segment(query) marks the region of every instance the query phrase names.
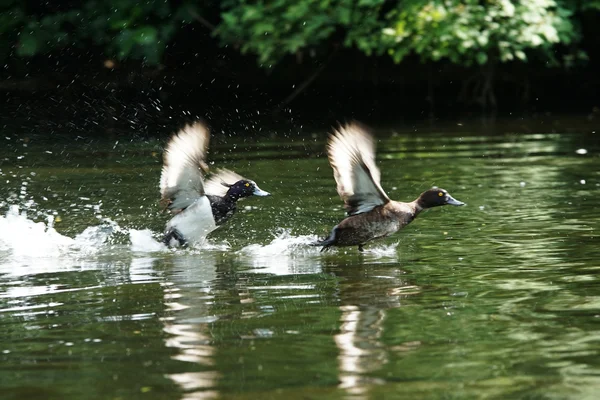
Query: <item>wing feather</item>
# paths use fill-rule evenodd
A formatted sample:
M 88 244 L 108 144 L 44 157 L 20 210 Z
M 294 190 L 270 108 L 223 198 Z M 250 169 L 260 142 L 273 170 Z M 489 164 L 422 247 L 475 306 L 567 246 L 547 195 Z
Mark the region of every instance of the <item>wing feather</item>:
M 380 172 L 375 163 L 375 143 L 373 138 L 366 128 L 355 121 L 335 129 L 328 142 L 328 157 L 334 172 L 338 193 L 344 202 L 348 215 L 354 215 L 370 211 L 377 206 L 385 204 L 391 201 L 380 185 Z
M 209 140 L 209 130 L 204 124 L 197 122 L 183 128 L 171 138 L 166 147 L 163 157 L 163 165 L 160 182 L 161 202 L 172 211 L 176 212 L 186 208 L 204 194 L 203 173 L 207 171 L 208 167 L 205 161 Z

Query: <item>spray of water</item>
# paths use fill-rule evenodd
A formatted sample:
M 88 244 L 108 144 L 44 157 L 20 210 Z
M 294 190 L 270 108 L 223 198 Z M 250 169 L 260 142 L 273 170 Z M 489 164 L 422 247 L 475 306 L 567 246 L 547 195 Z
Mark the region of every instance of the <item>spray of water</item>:
M 45 222 L 38 222 L 28 217 L 27 210 L 22 210 L 16 205 L 12 205 L 4 216 L 0 216 L 0 263 L 2 271 L 12 270 L 16 267 L 39 268 L 46 264 L 55 269 L 57 263 L 69 268 L 91 262 L 106 254 L 157 253 L 167 253 L 191 255 L 202 253 L 213 253 L 231 252 L 231 246 L 226 242 L 214 242 L 209 239 L 194 248 L 170 249 L 156 239 L 161 235 L 148 229 L 140 230 L 120 227 L 117 223 L 107 218 L 100 218 L 100 225 L 87 227 L 84 231 L 72 238 L 61 234 L 54 229 L 54 216 L 47 213 Z M 309 245 L 318 239 L 315 235 L 292 235 L 290 231 L 280 229 L 273 233 L 273 238 L 268 244 L 250 244 L 232 253 L 241 263 L 254 270 L 266 273 L 284 274 L 295 273 L 312 273 L 320 271 L 320 249 Z M 396 256 L 397 243 L 389 245 L 371 245 L 364 254 L 376 258 Z M 354 251 L 356 249 L 343 248 L 330 250 L 327 254 Z M 129 242 L 124 244 L 122 238 L 129 237 Z

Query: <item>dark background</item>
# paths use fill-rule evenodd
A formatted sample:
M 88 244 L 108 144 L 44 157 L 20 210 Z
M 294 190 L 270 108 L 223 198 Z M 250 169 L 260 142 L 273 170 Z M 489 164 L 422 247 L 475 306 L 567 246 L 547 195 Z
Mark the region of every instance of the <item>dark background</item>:
M 15 63 L 7 62 L 0 75 L 1 125 L 17 133 L 134 135 L 139 136 L 167 135 L 187 121 L 199 118 L 208 120 L 214 131 L 236 134 L 272 129 L 281 131 L 326 130 L 335 122 L 355 118 L 369 124 L 392 125 L 410 130 L 430 130 L 482 129 L 488 132 L 512 130 L 543 131 L 594 130 L 600 114 L 598 92 L 600 85 L 600 32 L 595 13 L 581 16 L 582 41 L 578 45 L 587 52 L 589 60 L 574 67 L 547 67 L 546 61 L 530 58 L 529 62 L 511 62 L 496 65 L 493 81 L 496 106 L 483 105 L 474 92 L 483 67 L 458 65 L 447 62 L 423 62 L 415 56 L 409 56 L 397 65 L 387 56 L 367 56 L 357 50 L 330 46 L 331 50 L 300 61 L 289 55 L 271 69 L 259 68 L 254 55 L 242 55 L 232 46 L 222 47 L 208 30 L 193 24 L 181 29 L 158 67 L 135 60 L 108 63 L 101 47 L 69 48 L 38 55 Z M 317 77 L 305 89 L 293 96 L 294 90 L 313 74 Z

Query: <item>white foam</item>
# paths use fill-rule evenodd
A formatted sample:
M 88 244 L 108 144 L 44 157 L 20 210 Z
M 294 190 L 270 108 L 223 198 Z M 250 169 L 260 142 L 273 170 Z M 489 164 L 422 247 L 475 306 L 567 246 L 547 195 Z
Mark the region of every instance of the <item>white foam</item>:
M 176 248 L 170 248 L 166 246 L 161 242 L 157 241 L 152 231 L 148 229 L 141 230 L 133 229 L 128 229 L 131 246 L 131 250 L 135 252 L 150 252 L 173 251 L 180 251 Z M 183 249 L 182 252 L 190 253 L 206 251 L 226 251 L 230 249 L 229 243 L 214 243 L 205 238 L 205 239 L 190 247 Z
M 280 230 L 270 243 L 265 245 L 255 244 L 249 245 L 237 252 L 240 261 L 252 268 L 246 272 L 263 273 L 267 273 L 279 275 L 317 273 L 321 272 L 322 269 L 321 262 L 318 256 L 320 248 L 308 246 L 317 240 L 316 235 L 310 235 L 292 236 L 289 230 Z
M 26 211 L 21 211 L 18 206 L 11 206 L 5 216 L 0 216 L 0 272 L 16 276 L 44 272 L 101 268 L 102 263 L 96 258 L 109 250 L 112 255 L 117 246 L 115 234 L 128 234 L 130 241 L 130 245 L 123 243 L 122 250 L 142 253 L 165 252 L 173 252 L 181 256 L 195 256 L 208 253 L 227 252 L 231 250 L 229 243 L 206 240 L 194 247 L 182 249 L 171 249 L 155 239 L 155 233 L 146 228 L 142 230 L 122 228 L 115 222 L 109 219 L 103 219 L 100 225 L 87 227 L 84 231 L 72 238 L 61 234 L 54 229 L 52 215 L 46 216 L 46 222 L 38 222 L 29 218 Z M 268 244 L 250 244 L 233 254 L 244 265 L 250 268 L 248 272 L 279 274 L 318 273 L 322 270 L 322 255 L 320 247 L 309 246 L 319 239 L 314 235 L 293 236 L 289 230 L 281 230 L 273 234 L 273 239 Z M 376 258 L 397 256 L 397 243 L 387 245 L 368 245 L 364 254 Z M 349 248 L 332 248 L 334 252 L 349 251 Z M 36 212 L 36 216 L 43 216 L 43 213 Z
M 397 242 L 387 245 L 377 244 L 379 245 L 370 245 L 373 247 L 366 247 L 364 253 L 376 256 L 377 258 L 382 257 L 392 257 L 392 258 L 397 256 L 397 247 L 399 244 L 399 242 Z
M 269 243 L 265 245 L 255 244 L 249 245 L 240 250 L 239 254 L 251 255 L 255 258 L 260 258 L 273 257 L 285 255 L 302 256 L 315 256 L 321 254 L 321 247 L 311 245 L 320 239 L 314 235 L 308 235 L 292 236 L 289 230 L 281 230 L 274 235 L 274 239 Z M 370 241 L 367 245 L 363 254 L 378 257 L 395 257 L 397 254 L 397 247 L 399 242 L 388 244 L 384 244 Z M 347 253 L 351 251 L 359 253 L 356 246 L 346 247 L 337 247 L 333 246 L 326 251 L 331 252 L 338 252 Z
M 269 244 L 264 245 L 256 244 L 249 245 L 240 250 L 241 253 L 251 254 L 255 256 L 261 256 L 265 257 L 279 255 L 285 255 L 302 253 L 319 254 L 319 247 L 309 247 L 310 244 L 318 240 L 318 237 L 314 235 L 308 235 L 292 236 L 289 230 L 280 230 Z
M 142 230 L 130 229 L 129 232 L 129 236 L 131 243 L 131 250 L 138 252 L 149 252 L 164 251 L 168 248 L 162 243 L 157 241 L 154 237 L 151 230 L 147 229 Z
M 0 216 L 0 250 L 11 253 L 13 257 L 23 256 L 33 258 L 40 257 L 44 258 L 61 256 L 71 251 L 76 250 L 80 252 L 91 253 L 97 252 L 100 247 L 105 243 L 111 235 L 122 230 L 115 222 L 104 218 L 102 225 L 88 227 L 74 238 L 62 235 L 55 230 L 53 226 L 54 219 L 52 215 L 47 216 L 47 222 L 37 222 L 28 218 L 26 211 L 20 212 L 18 206 L 12 205 L 4 217 Z
M 19 206 L 13 205 L 9 209 L 5 216 L 0 216 L 0 272 L 15 276 L 46 272 L 71 270 L 94 269 L 98 267 L 98 262 L 88 257 L 105 249 L 111 235 L 120 229 L 114 221 L 104 220 L 102 225 L 87 228 L 80 234 L 73 238 L 61 234 L 54 229 L 52 215 L 46 217 L 47 222 L 37 222 L 28 218 L 26 211 L 20 211 Z
M 218 251 L 227 251 L 231 249 L 230 244 L 226 242 L 222 243 L 215 243 L 209 240 L 210 239 L 205 239 L 205 240 L 200 247 L 197 247 L 197 249 L 207 250 Z
M 113 234 L 121 232 L 126 232 L 126 230 L 121 228 L 117 223 L 107 218 L 105 218 L 102 225 L 88 227 L 74 238 L 74 242 L 70 250 L 75 250 L 85 254 L 93 254 L 98 252 L 109 243 Z
M 20 257 L 34 258 L 37 257 L 48 257 L 59 256 L 69 249 L 69 247 L 75 243 L 74 239 L 59 234 L 52 226 L 52 217 L 48 217 L 48 223 L 40 222 L 36 222 L 27 218 L 26 212 L 20 212 L 18 206 L 12 205 L 4 218 L 0 216 L 0 250 L 5 251 L 15 258 Z

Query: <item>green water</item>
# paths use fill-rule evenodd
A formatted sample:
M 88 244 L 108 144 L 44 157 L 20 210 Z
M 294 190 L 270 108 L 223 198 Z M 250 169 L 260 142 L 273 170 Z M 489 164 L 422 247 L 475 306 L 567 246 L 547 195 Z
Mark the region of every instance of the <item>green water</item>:
M 367 246 L 363 255 L 351 247 L 323 254 L 305 244 L 326 233 L 344 216 L 324 152 L 324 133 L 284 138 L 214 138 L 209 158 L 218 166 L 230 168 L 254 180 L 273 197 L 246 199 L 231 223 L 212 234 L 209 247 L 198 250 L 160 251 L 131 250 L 128 231 L 148 228 L 158 237 L 168 217 L 159 211 L 157 190 L 163 141 L 79 139 L 71 143 L 34 137 L 24 141 L 5 132 L 0 159 L 0 333 L 0 398 L 10 399 L 596 399 L 600 390 L 600 250 L 596 233 L 600 216 L 600 143 L 593 134 L 511 134 L 494 136 L 393 134 L 389 128 L 378 132 L 378 163 L 382 172 L 382 184 L 392 199 L 409 201 L 434 184 L 444 188 L 468 207 L 443 207 L 425 212 L 399 234 Z M 56 244 L 95 226 L 111 232 L 104 243 L 75 248 Z M 54 214 L 56 233 L 31 234 L 27 224 L 45 221 Z M 10 204 L 19 204 L 28 216 L 4 217 Z

